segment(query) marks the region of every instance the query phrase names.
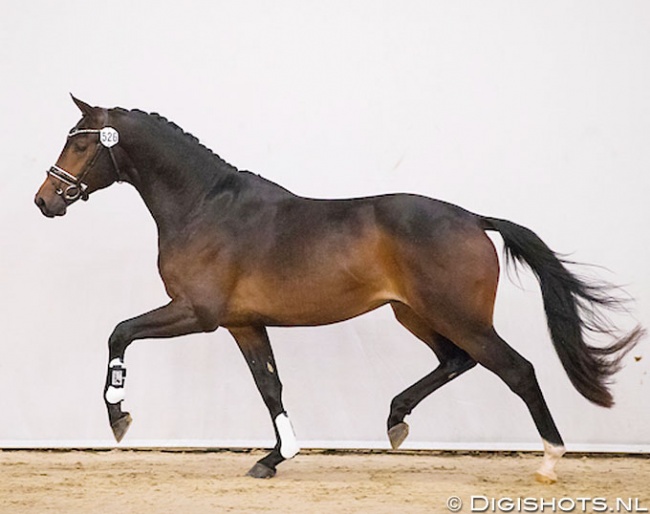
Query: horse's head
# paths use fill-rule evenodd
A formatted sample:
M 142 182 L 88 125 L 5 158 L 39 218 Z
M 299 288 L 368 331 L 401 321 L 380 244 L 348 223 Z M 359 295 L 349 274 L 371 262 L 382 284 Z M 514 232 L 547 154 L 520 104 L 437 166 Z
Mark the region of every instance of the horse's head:
M 112 149 L 119 141 L 119 134 L 109 123 L 109 110 L 93 107 L 73 97 L 74 101 L 84 116 L 68 134 L 66 143 L 55 165 L 48 170 L 46 178 L 35 196 L 35 203 L 46 217 L 63 216 L 66 212 L 68 206 L 80 198 L 86 200 L 91 193 L 108 186 L 120 178 L 116 160 Z

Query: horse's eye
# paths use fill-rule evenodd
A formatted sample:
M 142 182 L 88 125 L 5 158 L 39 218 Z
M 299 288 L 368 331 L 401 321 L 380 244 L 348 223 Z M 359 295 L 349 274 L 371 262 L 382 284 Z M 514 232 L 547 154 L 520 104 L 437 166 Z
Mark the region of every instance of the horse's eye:
M 85 152 L 88 147 L 87 143 L 77 142 L 73 144 L 73 148 L 75 152 L 81 153 Z

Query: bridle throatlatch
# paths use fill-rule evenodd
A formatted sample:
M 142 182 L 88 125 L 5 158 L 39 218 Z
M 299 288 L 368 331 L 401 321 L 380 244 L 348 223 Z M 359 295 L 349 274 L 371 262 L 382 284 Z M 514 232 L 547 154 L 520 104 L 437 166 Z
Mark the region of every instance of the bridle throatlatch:
M 115 157 L 111 148 L 119 143 L 119 134 L 116 129 L 107 126 L 101 129 L 73 129 L 68 135 L 68 139 L 79 135 L 90 134 L 98 134 L 99 138 L 98 147 L 93 156 L 80 174 L 76 176 L 70 173 L 57 165 L 53 165 L 46 173 L 66 185 L 65 189 L 57 188 L 56 193 L 60 195 L 68 202 L 72 202 L 80 198 L 85 201 L 88 199 L 87 184 L 83 182 L 83 178 L 91 169 L 99 155 L 102 148 L 108 149 L 118 182 L 122 181 Z

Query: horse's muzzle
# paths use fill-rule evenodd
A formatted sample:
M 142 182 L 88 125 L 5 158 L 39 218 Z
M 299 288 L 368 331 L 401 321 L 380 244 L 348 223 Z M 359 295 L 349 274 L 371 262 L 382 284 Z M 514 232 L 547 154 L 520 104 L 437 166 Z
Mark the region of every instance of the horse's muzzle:
M 66 214 L 67 207 L 65 202 L 59 197 L 54 197 L 53 201 L 47 202 L 45 198 L 39 193 L 37 193 L 34 200 L 36 205 L 41 211 L 44 216 L 51 218 L 58 216 L 62 216 Z

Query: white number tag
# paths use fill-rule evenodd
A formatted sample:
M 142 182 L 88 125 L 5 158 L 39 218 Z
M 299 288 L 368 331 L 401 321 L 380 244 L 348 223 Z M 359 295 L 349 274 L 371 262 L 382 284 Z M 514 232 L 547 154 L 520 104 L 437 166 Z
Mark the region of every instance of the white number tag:
M 100 130 L 100 141 L 103 146 L 110 148 L 118 144 L 119 140 L 119 133 L 114 128 L 110 127 L 105 127 Z

